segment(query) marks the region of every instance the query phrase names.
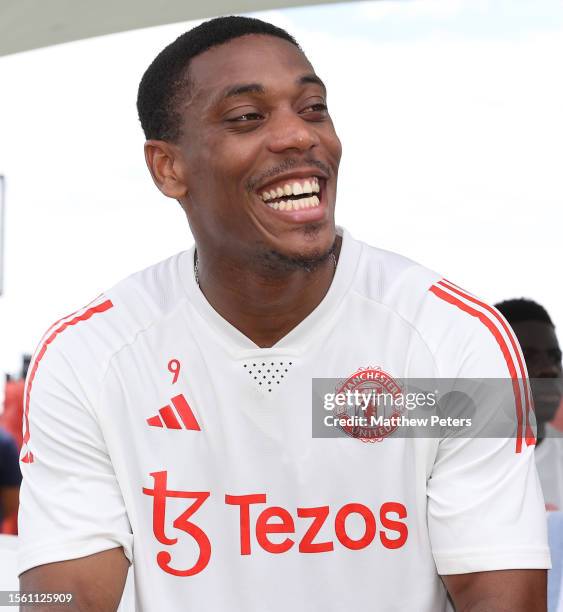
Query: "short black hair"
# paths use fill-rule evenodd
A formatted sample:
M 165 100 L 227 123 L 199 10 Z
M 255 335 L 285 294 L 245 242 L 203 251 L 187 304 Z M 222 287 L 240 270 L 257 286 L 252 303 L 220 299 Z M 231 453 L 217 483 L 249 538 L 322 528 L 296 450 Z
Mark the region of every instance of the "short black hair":
M 510 324 L 526 321 L 534 321 L 546 323 L 555 327 L 548 313 L 545 308 L 533 300 L 524 298 L 519 298 L 502 301 L 494 306 L 500 311 Z
M 176 142 L 181 134 L 181 117 L 177 110 L 178 104 L 183 96 L 187 95 L 189 86 L 188 70 L 190 61 L 198 55 L 211 48 L 225 43 L 236 38 L 252 34 L 259 34 L 273 36 L 286 40 L 301 50 L 295 39 L 283 29 L 258 19 L 239 16 L 224 16 L 207 21 L 184 33 L 160 52 L 145 72 L 139 84 L 137 100 L 137 107 L 139 119 L 146 138 Z

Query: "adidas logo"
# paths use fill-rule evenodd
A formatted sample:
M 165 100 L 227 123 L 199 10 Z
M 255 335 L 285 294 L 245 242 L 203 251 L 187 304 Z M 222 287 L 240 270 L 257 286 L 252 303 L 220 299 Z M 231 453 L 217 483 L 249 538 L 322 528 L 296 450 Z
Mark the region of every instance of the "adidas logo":
M 173 406 L 167 405 L 162 407 L 156 415 L 146 419 L 149 426 L 172 429 L 183 429 L 201 431 L 200 427 L 187 401 L 184 396 L 181 394 L 170 399 Z

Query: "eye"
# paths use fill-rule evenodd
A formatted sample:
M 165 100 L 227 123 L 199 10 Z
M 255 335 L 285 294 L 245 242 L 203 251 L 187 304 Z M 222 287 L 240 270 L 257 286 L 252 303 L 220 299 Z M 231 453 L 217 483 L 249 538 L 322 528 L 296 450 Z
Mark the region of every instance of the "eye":
M 328 111 L 327 105 L 321 102 L 316 102 L 318 103 L 311 104 L 302 109 L 299 113 L 306 119 L 314 121 L 321 121 L 329 116 Z
M 261 114 L 254 112 L 249 112 L 233 117 L 227 119 L 228 122 L 246 122 L 259 120 L 263 118 Z

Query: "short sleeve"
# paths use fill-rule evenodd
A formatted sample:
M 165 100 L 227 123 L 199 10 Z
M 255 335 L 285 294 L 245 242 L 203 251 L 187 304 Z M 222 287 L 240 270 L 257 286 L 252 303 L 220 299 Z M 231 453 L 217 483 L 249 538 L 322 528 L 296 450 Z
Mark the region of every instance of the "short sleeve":
M 87 386 L 73 365 L 78 360 L 67 357 L 54 341 L 43 354 L 39 352 L 32 364 L 27 391 L 29 396 L 24 418 L 28 434 L 22 453 L 23 481 L 20 496 L 19 531 L 20 546 L 18 568 L 19 574 L 38 565 L 77 558 L 122 546 L 128 559 L 132 560 L 132 534 L 123 499 L 94 409 L 96 398 L 92 398 L 92 380 Z
M 444 575 L 504 569 L 550 568 L 550 559 L 546 536 L 546 519 L 542 495 L 536 471 L 532 446 L 519 453 L 514 453 L 514 439 L 452 439 L 442 442 L 428 486 L 428 524 L 432 549 L 438 573 Z
M 481 381 L 481 393 L 476 395 L 478 412 L 494 419 L 507 408 L 506 402 L 499 404 L 495 395 L 486 391 L 491 386 L 491 379 L 505 379 L 509 387 L 515 390 L 508 408 L 521 425 L 515 424 L 516 435 L 501 437 L 470 436 L 441 439 L 427 487 L 427 518 L 432 550 L 438 573 L 443 575 L 507 569 L 537 569 L 550 567 L 546 517 L 543 498 L 535 464 L 533 431 L 527 425 L 527 374 L 519 346 L 506 322 L 496 310 L 450 284 L 442 284 L 434 305 L 442 319 L 443 329 L 437 353 L 441 376 L 451 379 Z

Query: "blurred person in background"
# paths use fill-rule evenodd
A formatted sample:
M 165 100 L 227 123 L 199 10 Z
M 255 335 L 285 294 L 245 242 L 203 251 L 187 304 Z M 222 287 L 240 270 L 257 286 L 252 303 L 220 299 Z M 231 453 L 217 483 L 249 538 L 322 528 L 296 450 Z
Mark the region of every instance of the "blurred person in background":
M 544 307 L 532 300 L 522 298 L 506 300 L 495 305 L 511 325 L 521 346 L 530 378 L 537 424 L 537 440 L 535 457 L 547 510 L 563 510 L 563 441 L 560 434 L 549 423 L 554 417 L 560 404 L 562 395 L 562 354 L 552 320 Z
M 22 477 L 19 465 L 19 452 L 15 439 L 6 431 L 0 427 L 0 533 L 6 533 L 13 534 L 17 533 L 17 516 L 19 501 L 19 491 Z
M 7 375 L 4 393 L 4 409 L 0 416 L 0 427 L 2 427 L 12 435 L 16 442 L 19 450 L 22 445 L 22 428 L 25 380 L 31 359 L 31 355 L 25 353 L 22 358 L 22 367 L 20 377 L 15 379 Z
M 17 535 L 17 514 L 19 503 L 19 490 L 21 479 L 21 472 L 19 466 L 19 454 L 22 444 L 23 403 L 25 380 L 32 355 L 24 354 L 22 358 L 22 369 L 19 377 L 14 379 L 7 374 L 4 392 L 4 404 L 3 409 L 0 413 L 0 464 L 0 487 L 2 491 L 0 498 L 0 533 Z

